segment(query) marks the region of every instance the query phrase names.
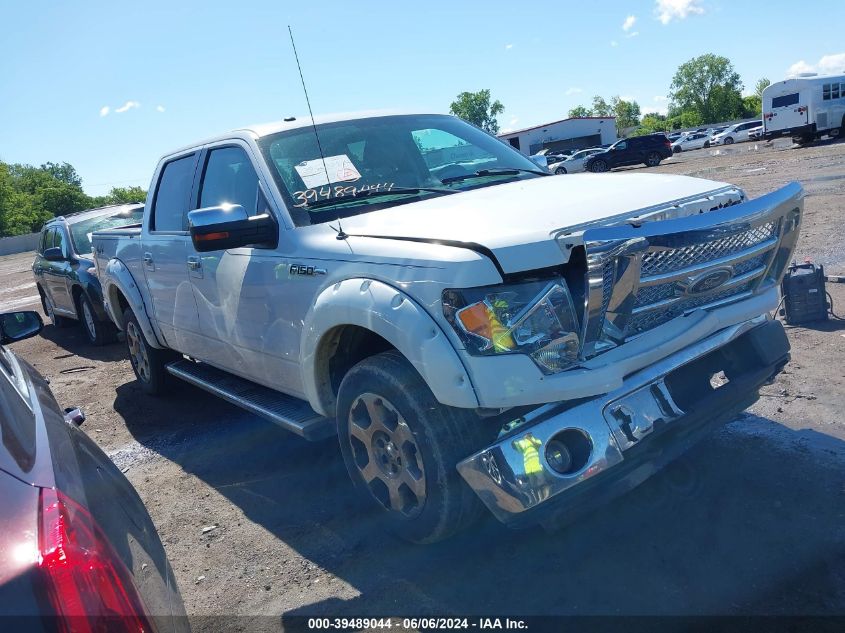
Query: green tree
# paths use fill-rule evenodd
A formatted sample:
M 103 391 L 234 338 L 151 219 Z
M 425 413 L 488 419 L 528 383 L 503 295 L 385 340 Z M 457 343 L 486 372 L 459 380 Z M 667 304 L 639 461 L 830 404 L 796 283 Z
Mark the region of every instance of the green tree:
M 608 117 L 613 116 L 612 111 L 612 107 L 599 95 L 594 96 L 592 101 L 591 116 L 600 117 Z
M 763 77 L 756 82 L 755 87 L 755 95 L 761 99 L 762 99 L 762 95 L 763 91 L 770 85 L 771 85 L 771 81 L 767 77 Z
M 611 97 L 610 106 L 612 114 L 616 119 L 617 135 L 622 136 L 625 129 L 639 125 L 641 112 L 639 104 L 635 101 L 626 101 L 617 96 Z
M 118 187 L 112 188 L 107 197 L 108 201 L 106 204 L 122 204 L 139 202 L 142 203 L 145 201 L 147 193 L 142 187 L 136 186 L 131 187 Z
M 762 117 L 762 104 L 761 97 L 755 94 L 743 98 L 742 101 L 743 117 L 747 118 L 754 117 Z
M 690 60 L 679 67 L 673 78 L 670 90 L 673 107 L 682 112 L 692 112 L 697 114 L 703 123 L 717 122 L 734 118 L 742 114 L 742 100 L 741 93 L 743 85 L 739 75 L 728 58 L 711 54 L 705 54 Z
M 579 105 L 569 110 L 568 115 L 569 118 L 581 118 L 588 117 L 592 116 L 591 110 L 583 106 Z
M 656 132 L 666 131 L 670 130 L 667 116 L 657 113 L 647 113 L 641 118 L 640 127 L 632 135 L 639 135 L 650 134 Z
M 501 102 L 497 100 L 491 102 L 491 93 L 489 89 L 484 89 L 477 92 L 463 92 L 459 94 L 456 100 L 450 104 L 450 113 L 478 126 L 492 134 L 496 134 L 500 128 L 496 117 L 503 112 L 505 108 Z

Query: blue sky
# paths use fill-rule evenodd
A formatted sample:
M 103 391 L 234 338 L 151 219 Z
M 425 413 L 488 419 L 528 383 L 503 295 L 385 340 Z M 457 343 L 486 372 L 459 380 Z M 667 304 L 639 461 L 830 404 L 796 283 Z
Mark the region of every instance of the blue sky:
M 78 169 L 88 194 L 102 194 L 114 186 L 147 185 L 159 154 L 221 131 L 307 112 L 286 28 L 292 24 L 315 114 L 385 108 L 445 113 L 458 92 L 488 88 L 507 108 L 499 118 L 501 128 L 520 128 L 565 117 L 568 110 L 598 94 L 636 99 L 644 111 L 665 110 L 669 84 L 678 64 L 707 51 L 730 57 L 749 91 L 758 78 L 782 79 L 792 70 L 845 70 L 845 1 L 817 1 L 802 15 L 799 4 L 775 1 L 765 4 L 727 0 L 646 0 L 627 2 L 422 2 L 316 2 L 242 1 L 222 3 L 174 0 L 134 2 L 4 0 L 0 6 L 0 158 L 8 162 L 40 163 L 68 161 Z

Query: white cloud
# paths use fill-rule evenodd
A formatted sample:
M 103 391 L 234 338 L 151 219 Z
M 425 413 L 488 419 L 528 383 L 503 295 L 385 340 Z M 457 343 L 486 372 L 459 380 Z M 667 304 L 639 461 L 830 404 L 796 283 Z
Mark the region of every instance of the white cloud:
M 126 102 L 123 106 L 115 109 L 114 112 L 119 113 L 123 113 L 131 109 L 140 107 L 140 102 L 130 100 Z
M 165 111 L 165 107 L 161 105 L 157 105 L 155 109 L 159 112 L 163 112 Z
M 845 52 L 842 53 L 832 54 L 822 56 L 817 63 L 813 64 L 809 63 L 804 60 L 801 60 L 791 65 L 787 71 L 787 76 L 796 76 L 802 73 L 806 73 L 815 72 L 821 74 L 832 74 L 845 72 Z
M 509 50 L 513 48 L 513 44 L 506 44 L 505 47 L 506 50 Z
M 610 43 L 611 48 L 612 47 L 616 47 L 618 46 L 618 42 L 616 40 L 612 40 Z
M 110 111 L 110 107 L 108 106 L 104 106 L 100 109 L 99 113 L 100 117 L 104 117 L 108 115 Z
M 635 37 L 639 35 L 639 33 L 638 31 L 634 31 L 626 35 L 627 38 L 631 38 Z
M 625 20 L 622 25 L 622 29 L 627 32 L 633 27 L 636 22 L 637 18 L 633 15 L 629 15 Z
M 655 11 L 660 22 L 665 25 L 669 24 L 673 20 L 682 20 L 692 15 L 700 15 L 704 13 L 704 8 L 700 6 L 701 0 L 656 0 L 655 5 Z
M 569 87 L 565 92 L 566 95 L 571 95 L 578 94 L 583 92 L 583 89 L 579 87 Z
M 512 117 L 509 122 L 509 126 L 515 126 L 519 121 L 520 120 L 516 117 Z

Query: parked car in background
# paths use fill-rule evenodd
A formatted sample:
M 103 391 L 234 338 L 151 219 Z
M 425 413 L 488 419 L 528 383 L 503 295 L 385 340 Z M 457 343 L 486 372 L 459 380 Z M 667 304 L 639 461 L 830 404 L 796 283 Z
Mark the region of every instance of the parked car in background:
M 558 175 L 576 173 L 585 171 L 584 164 L 588 157 L 605 150 L 601 148 L 591 148 L 589 149 L 581 150 L 573 154 L 550 169 L 552 172 Z
M 140 222 L 143 214 L 143 204 L 136 203 L 103 207 L 65 216 L 61 216 L 47 222 L 43 227 L 32 268 L 44 311 L 56 327 L 65 327 L 77 321 L 90 342 L 96 346 L 112 341 L 115 330 L 104 309 L 101 289 L 94 267 L 94 259 L 91 253 L 91 234 L 97 230 L 132 225 Z
M 134 488 L 98 445 L 77 427 L 85 420 L 79 409 L 61 411 L 44 377 L 3 345 L 37 335 L 43 324 L 37 312 L 0 313 L 0 526 L 0 612 L 12 631 L 183 631 L 189 629 L 181 597 L 156 529 Z M 26 618 L 24 629 L 9 622 L 9 616 Z
M 672 144 L 672 152 L 675 153 L 708 147 L 710 143 L 710 137 L 707 133 L 697 132 L 683 136 Z
M 763 126 L 761 125 L 756 127 L 749 130 L 748 133 L 748 138 L 752 141 L 761 139 L 763 134 Z
M 666 135 L 668 139 L 670 142 L 674 142 L 678 140 L 688 134 L 687 132 L 674 132 Z
M 761 125 L 761 121 L 753 121 L 736 124 L 729 126 L 726 129 L 711 137 L 710 142 L 711 145 L 729 145 L 738 142 L 749 141 L 748 133 L 752 129 Z
M 672 154 L 671 143 L 663 133 L 656 133 L 647 135 L 631 137 L 617 141 L 606 150 L 595 154 L 587 158 L 584 166 L 587 171 L 599 173 L 607 171 L 616 167 L 638 164 L 643 164 L 649 167 L 655 167 L 664 159 L 669 158 Z

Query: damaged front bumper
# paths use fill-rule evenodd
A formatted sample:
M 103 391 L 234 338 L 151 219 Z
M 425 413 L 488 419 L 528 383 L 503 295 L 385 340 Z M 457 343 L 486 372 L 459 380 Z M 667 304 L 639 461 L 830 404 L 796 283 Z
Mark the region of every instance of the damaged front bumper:
M 727 328 L 627 377 L 622 386 L 598 398 L 545 405 L 516 420 L 493 444 L 457 464 L 458 472 L 499 520 L 514 527 L 538 523 L 555 526 L 571 520 L 639 484 L 717 425 L 729 421 L 759 398 L 758 389 L 772 380 L 789 359 L 789 344 L 781 324 L 762 316 Z M 561 459 L 561 443 L 565 459 Z

